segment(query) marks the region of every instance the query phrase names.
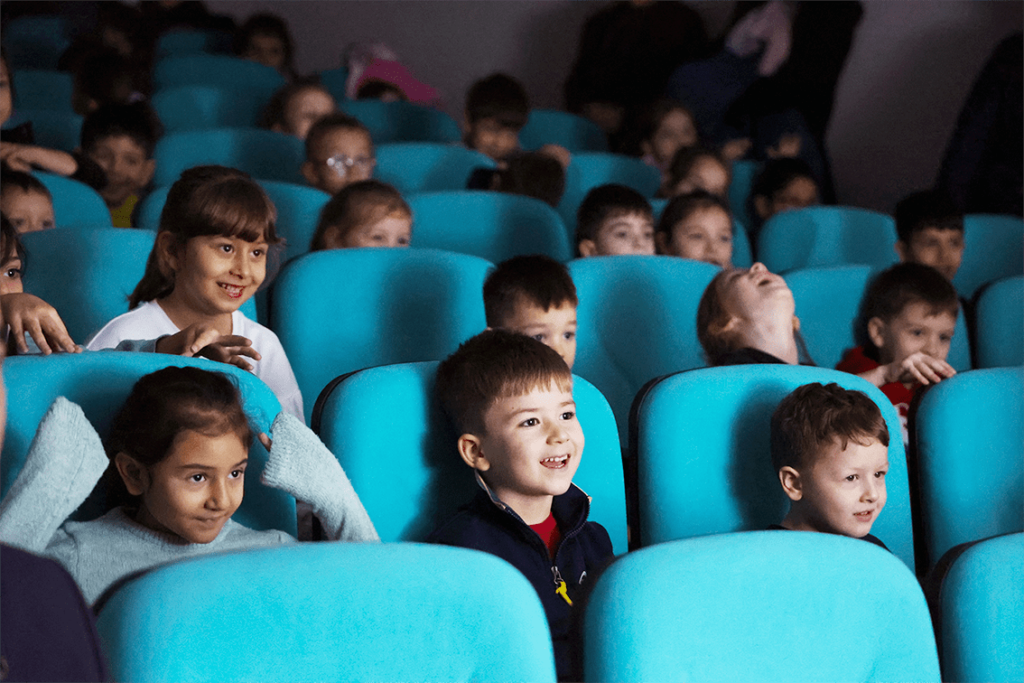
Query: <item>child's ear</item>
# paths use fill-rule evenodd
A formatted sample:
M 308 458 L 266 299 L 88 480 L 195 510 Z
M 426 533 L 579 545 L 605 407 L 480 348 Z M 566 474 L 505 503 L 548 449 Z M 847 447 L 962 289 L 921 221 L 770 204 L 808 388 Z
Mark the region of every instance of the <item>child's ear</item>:
M 768 198 L 763 196 L 755 196 L 753 199 L 753 203 L 755 210 L 759 217 L 763 220 L 768 218 L 770 213 L 770 207 Z
M 868 337 L 875 347 L 881 349 L 884 345 L 884 335 L 886 328 L 885 322 L 876 316 L 868 320 L 867 325 L 867 329 Z
M 905 263 L 908 262 L 907 244 L 902 240 L 897 240 L 894 245 L 894 249 L 898 256 L 901 262 Z
M 598 255 L 596 244 L 593 240 L 587 239 L 582 239 L 579 244 L 579 251 L 582 257 L 590 257 Z
M 155 172 L 156 164 L 156 160 L 152 158 L 147 160 L 144 164 L 139 178 L 141 187 L 144 188 L 149 185 Z
M 802 484 L 799 472 L 794 468 L 789 466 L 785 466 L 779 469 L 778 475 L 785 494 L 793 501 L 799 501 L 802 497 Z
M 160 231 L 157 236 L 155 246 L 158 256 L 158 265 L 162 273 L 169 277 L 179 270 L 181 265 L 180 251 L 180 247 L 174 235 L 168 231 Z
M 467 433 L 460 436 L 457 443 L 458 450 L 461 457 L 468 466 L 481 472 L 489 469 L 490 465 L 482 451 L 482 446 L 480 438 L 472 434 Z
M 305 160 L 300 168 L 300 170 L 303 176 L 309 184 L 315 187 L 318 185 L 315 170 L 315 166 L 313 162 L 309 160 Z
M 149 487 L 149 477 L 147 469 L 125 452 L 120 452 L 115 455 L 114 463 L 130 495 L 137 496 L 143 494 Z

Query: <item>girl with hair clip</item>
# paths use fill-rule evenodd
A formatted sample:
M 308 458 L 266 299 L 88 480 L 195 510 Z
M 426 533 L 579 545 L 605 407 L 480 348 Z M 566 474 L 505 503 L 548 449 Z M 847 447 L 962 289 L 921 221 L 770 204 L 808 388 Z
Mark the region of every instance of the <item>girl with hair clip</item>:
M 410 207 L 393 186 L 376 180 L 366 180 L 353 183 L 345 187 L 332 197 L 322 209 L 318 225 L 311 242 L 310 251 L 346 248 L 371 247 L 408 247 L 411 241 L 412 215 Z
M 150 351 L 188 356 L 203 356 L 253 372 L 275 392 L 285 411 L 303 420 L 302 398 L 292 368 L 276 334 L 244 315 L 239 309 L 265 282 L 269 251 L 280 242 L 275 230 L 276 210 L 262 188 L 242 171 L 218 166 L 200 166 L 185 171 L 169 190 L 155 243 L 142 278 L 129 299 L 129 311 L 106 324 L 85 346 L 90 350 L 110 348 L 133 351 Z
M 59 396 L 41 422 L 22 469 L 0 507 L 0 534 L 7 543 L 47 555 L 61 563 L 77 581 L 87 601 L 92 604 L 120 580 L 161 564 L 209 553 L 293 543 L 295 539 L 282 530 L 252 530 L 230 519 L 241 504 L 253 430 L 244 411 L 237 385 L 226 375 L 197 368 L 171 366 L 145 376 L 136 383 L 114 420 L 105 448 L 80 407 Z M 270 455 L 259 480 L 308 502 L 332 541 L 379 541 L 378 534 L 336 458 L 300 421 L 282 411 L 270 427 L 274 442 L 264 433 L 258 438 Z M 84 522 L 65 521 L 87 498 L 102 477 L 109 510 L 97 519 Z

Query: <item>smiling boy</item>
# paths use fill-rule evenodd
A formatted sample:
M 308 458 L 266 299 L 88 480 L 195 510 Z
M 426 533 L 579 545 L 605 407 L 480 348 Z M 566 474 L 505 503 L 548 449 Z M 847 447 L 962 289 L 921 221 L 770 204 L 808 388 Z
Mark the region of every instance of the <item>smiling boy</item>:
M 650 203 L 636 190 L 623 185 L 607 184 L 595 188 L 589 191 L 580 205 L 577 214 L 576 246 L 581 257 L 605 255 L 655 255 L 653 213 Z
M 473 470 L 481 489 L 473 500 L 431 535 L 428 542 L 476 549 L 494 554 L 511 563 L 529 579 L 543 603 L 551 631 L 559 680 L 580 680 L 582 673 L 573 609 L 598 571 L 614 557 L 607 530 L 595 522 L 587 521 L 590 505 L 588 495 L 571 483 L 584 449 L 584 434 L 575 413 L 571 371 L 556 351 L 533 339 L 503 330 L 488 330 L 469 340 L 437 368 L 437 395 L 459 434 L 456 446 L 463 461 Z
M 781 401 L 771 418 L 771 459 L 784 491 L 791 502 L 790 510 L 781 524 L 769 528 L 830 533 L 863 539 L 885 548 L 885 543 L 868 533 L 886 504 L 885 477 L 889 469 L 888 456 L 889 433 L 879 407 L 862 392 L 847 390 L 834 383 L 826 385 L 815 383 L 799 387 Z

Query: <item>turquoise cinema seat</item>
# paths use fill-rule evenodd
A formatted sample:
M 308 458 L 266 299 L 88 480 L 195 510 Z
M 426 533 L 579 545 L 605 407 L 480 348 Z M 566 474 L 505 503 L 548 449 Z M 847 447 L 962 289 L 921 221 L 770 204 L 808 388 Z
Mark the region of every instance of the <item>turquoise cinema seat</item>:
M 392 185 L 405 197 L 418 193 L 442 191 L 464 190 L 473 171 L 478 168 L 495 168 L 495 162 L 482 153 L 456 145 L 426 142 L 380 144 L 376 149 L 377 162 L 374 173 L 376 179 Z
M 545 614 L 535 590 L 520 572 L 495 556 L 461 548 L 408 544 L 305 543 L 197 558 L 159 567 L 122 586 L 101 609 L 96 625 L 115 680 L 177 683 L 181 681 L 235 682 L 292 681 L 555 681 L 554 657 Z
M 793 295 L 796 314 L 800 320 L 800 334 L 806 343 L 810 357 L 820 367 L 835 368 L 845 351 L 857 345 L 856 327 L 860 306 L 871 275 L 871 267 L 866 265 L 847 265 L 830 267 L 802 269 L 787 273 L 784 278 Z
M 50 173 L 37 172 L 33 173 L 47 188 L 51 192 L 56 228 L 112 228 L 110 211 L 102 197 L 90 186 L 72 179 Z
M 72 30 L 67 17 L 54 14 L 37 14 L 13 18 L 3 26 L 3 34 L 4 48 L 10 61 L 9 66 L 16 71 L 27 69 L 56 69 L 59 59 L 70 46 Z
M 770 459 L 770 417 L 781 400 L 799 386 L 813 382 L 836 383 L 847 389 L 862 391 L 877 403 L 889 429 L 889 471 L 886 477 L 887 503 L 870 531 L 913 571 L 915 564 L 908 471 L 899 418 L 894 406 L 876 387 L 854 375 L 829 369 L 786 365 L 743 365 L 700 369 L 674 374 L 647 385 L 635 400 L 629 438 L 638 471 L 640 545 L 647 546 L 674 540 L 731 532 L 759 530 L 782 521 L 788 511 L 788 502 Z
M 165 133 L 216 128 L 254 128 L 258 126 L 266 100 L 260 96 L 241 89 L 222 86 L 196 85 L 183 85 L 163 89 L 153 95 L 152 106 L 163 124 Z
M 981 214 L 969 214 L 964 217 L 964 249 L 962 263 L 953 280 L 954 285 L 961 296 L 970 299 L 985 284 L 1002 278 L 1024 274 L 1024 221 L 1016 216 Z
M 162 34 L 157 40 L 156 47 L 156 54 L 158 58 L 203 53 L 218 54 L 230 52 L 232 37 L 229 33 L 213 29 L 199 29 L 181 28 L 171 30 Z
M 750 681 L 755 682 L 886 681 L 940 681 L 936 646 L 926 602 L 912 572 L 891 554 L 867 542 L 824 533 L 781 531 L 758 531 L 676 541 L 636 551 L 617 561 L 598 579 L 584 617 L 585 681 Z
M 14 127 L 26 121 L 31 122 L 34 143 L 39 146 L 71 153 L 80 145 L 83 117 L 73 112 L 69 107 L 61 110 L 43 109 L 29 109 L 19 107 L 13 118 L 3 125 L 5 129 Z
M 73 113 L 72 103 L 73 81 L 71 73 L 49 68 L 19 69 L 12 58 L 11 84 L 15 95 L 15 105 L 17 110 L 49 110 L 69 113 Z M 4 30 L 5 41 L 8 33 Z
M 271 291 L 271 323 L 288 356 L 302 392 L 307 420 L 322 389 L 338 375 L 383 364 L 443 359 L 455 350 L 461 342 L 486 328 L 482 294 L 483 283 L 493 264 L 473 256 L 422 249 L 366 249 L 331 250 L 306 254 L 285 266 Z
M 314 429 L 338 457 L 384 542 L 422 541 L 475 495 L 478 488 L 470 468 L 461 460 L 455 447 L 457 436 L 452 431 L 433 393 L 438 362 L 395 364 L 362 370 L 338 378 L 326 387 L 317 401 L 312 422 Z M 621 452 L 613 417 L 605 399 L 588 381 L 576 376 L 573 390 L 578 418 L 585 436 L 585 448 L 574 482 L 591 497 L 590 520 L 601 523 L 609 533 L 616 554 L 627 552 L 625 498 Z M 388 434 L 388 457 L 393 466 L 381 469 L 380 435 Z
M 519 132 L 519 142 L 523 149 L 534 150 L 550 143 L 564 147 L 572 153 L 589 152 L 608 152 L 607 137 L 602 129 L 587 118 L 567 112 L 548 109 L 531 109 L 526 125 Z
M 388 102 L 376 99 L 342 101 L 340 106 L 343 111 L 357 119 L 367 127 L 375 144 L 410 142 L 458 143 L 461 139 L 461 132 L 458 125 L 452 117 L 440 110 L 404 101 Z
M 922 525 L 929 564 L 933 564 L 953 546 L 999 534 L 1024 532 L 1024 369 L 1018 367 L 971 371 L 945 380 L 927 391 L 916 411 L 916 430 L 912 437 L 916 450 L 919 471 Z
M 217 128 L 197 131 L 182 131 L 166 135 L 157 143 L 154 154 L 156 166 L 153 182 L 155 186 L 168 186 L 174 183 L 184 171 L 195 166 L 214 164 L 236 168 L 247 173 L 257 180 L 271 180 L 307 184 L 300 170 L 305 158 L 304 142 L 293 136 L 262 129 Z
M 997 281 L 983 289 L 977 301 L 975 311 L 976 343 L 976 355 L 978 367 L 983 368 L 1018 366 L 1024 364 L 1024 336 L 1020 333 L 1024 326 L 1024 276 L 1016 276 Z
M 282 408 L 271 390 L 252 374 L 233 366 L 208 360 L 163 354 L 99 351 L 41 357 L 37 356 L 11 357 L 4 361 L 3 373 L 8 397 L 7 425 L 0 466 L 0 496 L 5 495 L 20 471 L 39 423 L 55 398 L 61 395 L 82 407 L 102 439 L 108 434 L 113 419 L 136 381 L 143 376 L 167 366 L 192 366 L 229 375 L 239 385 L 245 410 L 255 430 L 269 433 L 270 424 Z M 244 499 L 233 519 L 246 526 L 257 529 L 278 529 L 296 535 L 295 501 L 289 494 L 260 484 L 260 475 L 267 460 L 267 451 L 256 441 L 250 449 Z M 93 519 L 107 512 L 102 505 L 102 492 L 98 488 L 75 514 L 77 520 Z
M 503 193 L 461 190 L 457 191 L 416 194 L 407 198 L 414 217 L 412 245 L 417 248 L 430 248 L 475 255 L 497 264 L 517 255 L 543 254 L 561 262 L 568 261 L 573 255 L 566 237 L 566 230 L 558 213 L 543 201 L 529 197 Z
M 566 173 L 565 190 L 558 209 L 569 231 L 570 241 L 575 244 L 574 238 L 578 208 L 588 192 L 598 186 L 612 183 L 625 185 L 634 189 L 647 198 L 652 198 L 659 188 L 662 176 L 658 170 L 636 158 L 616 154 L 596 152 L 582 152 L 574 154 Z
M 217 86 L 243 90 L 266 103 L 278 89 L 286 83 L 285 79 L 277 70 L 259 63 L 234 56 L 203 53 L 169 55 L 156 61 L 153 72 L 153 92 L 177 86 L 194 85 Z
M 818 206 L 778 213 L 767 221 L 758 236 L 756 250 L 757 258 L 772 272 L 781 274 L 796 269 L 863 264 L 879 271 L 898 261 L 894 246 L 897 238 L 894 220 L 888 215 L 853 207 Z

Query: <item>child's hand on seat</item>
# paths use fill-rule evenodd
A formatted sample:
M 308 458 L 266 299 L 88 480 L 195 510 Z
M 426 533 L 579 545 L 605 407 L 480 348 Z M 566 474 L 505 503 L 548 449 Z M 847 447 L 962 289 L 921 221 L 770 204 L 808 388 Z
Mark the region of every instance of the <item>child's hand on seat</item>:
M 29 334 L 44 356 L 56 352 L 79 353 L 83 349 L 74 343 L 69 334 L 64 323 L 55 309 L 40 298 L 28 293 L 11 293 L 0 296 L 0 308 L 3 318 L 10 327 L 10 335 L 19 354 L 29 354 L 29 349 L 25 341 L 25 332 Z
M 261 356 L 252 346 L 251 340 L 237 335 L 223 335 L 215 328 L 205 323 L 198 323 L 188 327 L 173 335 L 161 338 L 156 344 L 156 352 L 189 357 L 205 357 L 215 361 L 234 365 L 244 370 L 253 371 L 253 366 L 245 359 L 261 360 Z
M 30 172 L 36 167 L 64 176 L 70 176 L 77 171 L 78 166 L 73 156 L 64 151 L 45 148 L 37 146 L 5 142 L 0 145 L 0 160 L 13 171 Z
M 954 376 L 957 372 L 946 361 L 935 358 L 923 352 L 916 352 L 899 361 L 895 361 L 885 366 L 885 383 L 900 381 L 905 382 L 918 382 L 924 385 L 940 382 L 942 379 Z

